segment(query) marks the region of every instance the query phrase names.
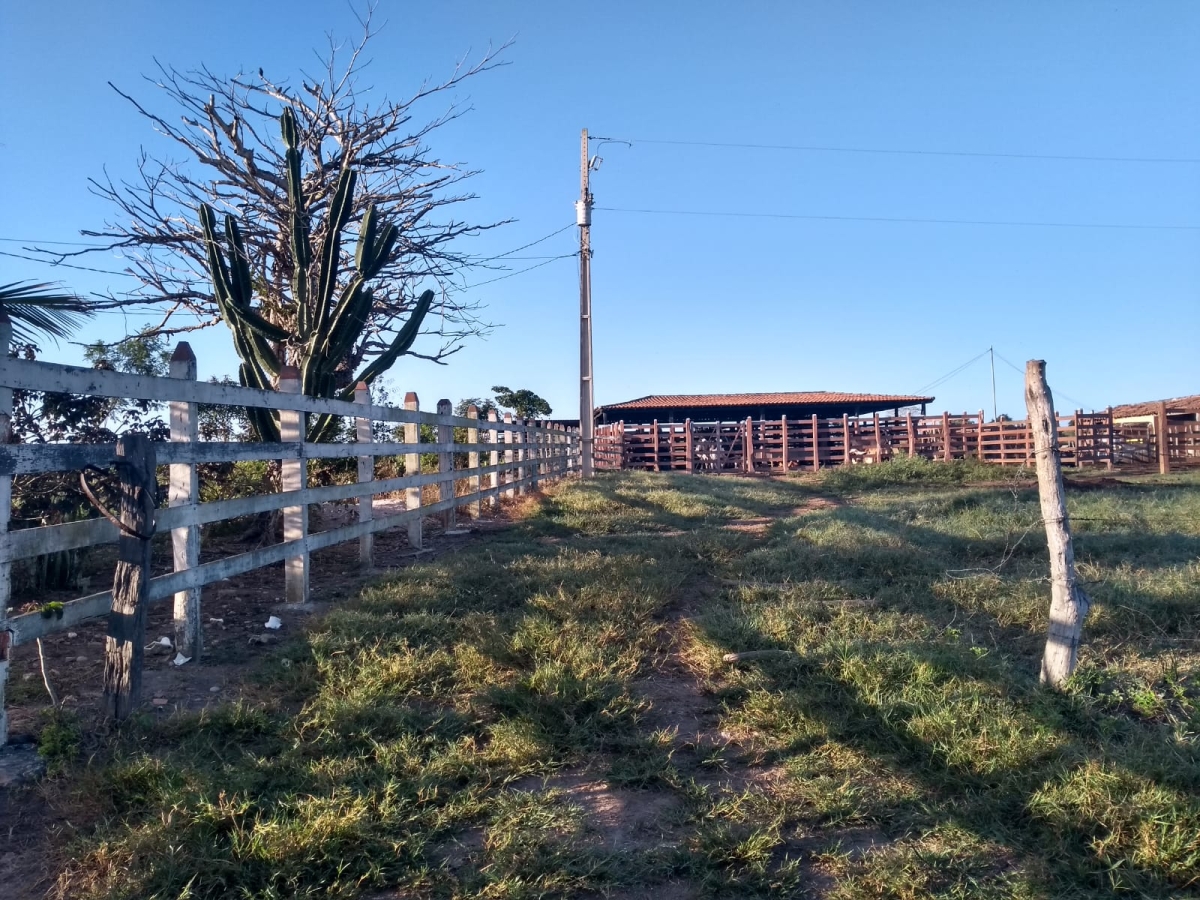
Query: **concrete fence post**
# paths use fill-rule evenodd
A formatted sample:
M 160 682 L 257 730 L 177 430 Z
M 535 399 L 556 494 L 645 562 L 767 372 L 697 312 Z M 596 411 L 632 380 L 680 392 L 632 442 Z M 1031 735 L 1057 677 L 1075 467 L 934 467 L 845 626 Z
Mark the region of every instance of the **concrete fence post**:
M 374 481 L 375 475 L 375 455 L 366 455 L 357 457 L 357 482 L 366 483 Z M 360 564 L 365 568 L 369 569 L 373 567 L 373 533 L 369 532 L 360 536 Z M 370 417 L 356 417 L 356 439 L 359 444 L 369 444 L 373 442 L 373 437 Z M 358 518 L 360 523 L 367 523 L 373 521 L 373 505 L 374 495 L 369 494 L 358 498 Z M 365 382 L 358 382 L 355 392 L 355 402 L 363 406 L 369 406 L 371 402 L 369 387 Z
M 410 546 L 417 550 L 423 547 L 423 525 L 421 516 L 417 515 L 408 521 L 408 538 Z M 421 455 L 419 448 L 405 452 L 405 473 L 406 477 L 420 476 Z M 422 504 L 422 486 L 416 485 L 405 488 L 405 502 L 406 510 L 418 510 Z M 404 423 L 404 443 L 417 446 L 420 442 L 420 425 L 416 422 Z M 419 398 L 415 392 L 407 392 L 405 398 L 405 409 L 412 412 L 419 412 Z
M 202 655 L 203 635 L 201 613 L 201 588 L 190 588 L 174 595 L 174 632 L 176 651 L 198 663 Z M 168 503 L 170 507 L 193 505 L 199 503 L 198 473 L 195 464 L 170 464 Z M 177 572 L 192 569 L 199 565 L 200 551 L 200 527 L 195 525 L 172 529 L 173 569 Z M 170 439 L 172 443 L 195 443 L 198 439 L 198 408 L 196 403 L 170 401 L 169 407 Z M 173 378 L 193 381 L 197 379 L 197 360 L 188 342 L 180 342 L 172 354 L 169 365 L 169 375 Z
M 301 495 L 300 503 L 283 509 L 283 537 L 285 542 L 299 542 L 299 552 L 285 561 L 285 591 L 287 603 L 306 603 L 309 598 L 309 556 L 306 543 L 309 524 L 308 506 Z M 281 464 L 281 487 L 284 492 L 303 492 L 307 484 L 307 462 L 302 451 L 296 459 L 284 459 Z M 282 442 L 299 442 L 303 448 L 305 424 L 305 415 L 299 410 L 280 410 L 280 434 Z M 279 392 L 299 395 L 301 390 L 300 374 L 298 368 L 288 365 L 280 369 Z

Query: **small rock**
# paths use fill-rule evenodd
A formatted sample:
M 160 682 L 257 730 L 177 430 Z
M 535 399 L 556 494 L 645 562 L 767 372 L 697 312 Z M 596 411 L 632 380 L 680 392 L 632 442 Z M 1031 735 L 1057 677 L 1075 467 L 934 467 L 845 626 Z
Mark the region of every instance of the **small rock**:
M 87 662 L 87 658 L 84 656 L 78 656 L 74 661 L 81 664 Z
M 169 702 L 167 698 L 160 697 L 152 698 L 152 705 L 156 707 L 165 707 Z
M 22 681 L 28 681 L 33 679 L 33 673 L 24 673 L 22 677 Z
M 79 633 L 75 632 L 72 631 L 67 633 L 67 637 L 71 639 L 77 638 Z
M 272 644 L 278 642 L 278 636 L 270 634 L 251 635 L 248 641 L 249 645 L 256 645 L 260 646 Z
M 209 688 L 209 692 L 212 693 L 219 693 L 221 689 L 219 686 L 213 686 Z

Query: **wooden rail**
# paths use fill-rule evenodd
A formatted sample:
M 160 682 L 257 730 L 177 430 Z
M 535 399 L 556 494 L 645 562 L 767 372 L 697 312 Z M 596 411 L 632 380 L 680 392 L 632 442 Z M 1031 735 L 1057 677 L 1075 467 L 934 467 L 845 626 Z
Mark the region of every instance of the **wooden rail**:
M 182 343 L 172 358 L 172 378 L 137 376 L 0 357 L 0 428 L 7 436 L 13 389 L 81 393 L 105 397 L 168 402 L 172 440 L 154 445 L 159 466 L 169 466 L 169 506 L 155 511 L 154 531 L 172 535 L 173 572 L 149 580 L 148 603 L 175 600 L 176 640 L 185 656 L 201 656 L 200 605 L 203 586 L 283 561 L 285 594 L 289 603 L 308 600 L 308 559 L 314 551 L 351 541 L 359 541 L 361 562 L 370 566 L 373 534 L 404 525 L 414 547 L 421 547 L 423 519 L 438 514 L 451 526 L 459 514 L 478 515 L 482 507 L 579 470 L 579 432 L 550 423 L 489 416 L 484 429 L 473 407 L 467 416 L 451 415 L 448 401 L 440 401 L 437 413 L 421 412 L 416 394 L 407 394 L 404 408 L 372 404 L 365 386 L 360 386 L 354 402 L 301 396 L 286 367 L 277 392 L 199 382 L 191 349 Z M 110 612 L 112 591 L 98 592 L 49 609 L 5 617 L 11 594 L 11 563 L 41 555 L 117 542 L 118 528 L 103 518 L 9 531 L 13 475 L 83 470 L 87 466 L 109 467 L 115 461 L 116 444 L 18 444 L 0 443 L 0 746 L 7 740 L 3 695 L 10 649 Z M 283 441 L 276 443 L 208 442 L 196 440 L 196 407 L 200 403 L 279 410 Z M 200 525 L 282 509 L 284 538 L 282 543 L 200 564 Z M 197 465 L 273 459 L 281 464 L 281 492 L 201 503 Z M 354 419 L 356 442 L 315 444 L 303 440 L 305 416 L 322 412 Z M 358 459 L 356 482 L 319 488 L 307 486 L 308 459 Z M 309 532 L 308 509 L 312 504 L 358 500 L 357 522 L 317 533 Z M 401 456 L 405 459 L 405 475 L 383 479 L 374 477 L 376 458 Z M 385 516 L 374 508 L 374 496 L 404 491 L 406 509 Z M 372 422 L 403 425 L 404 441 L 375 441 Z M 437 454 L 437 472 L 419 472 L 422 454 Z M 437 502 L 422 504 L 422 487 L 436 485 Z M 436 441 L 421 442 L 419 426 L 433 425 Z M 456 440 L 455 429 L 466 429 L 465 440 Z
M 815 471 L 829 466 L 871 464 L 905 456 L 942 460 L 972 458 L 997 465 L 1020 466 L 1032 464 L 1033 438 L 1026 422 L 988 422 L 982 413 L 924 415 L 786 419 L 729 422 L 622 424 L 599 425 L 596 435 L 596 468 L 719 473 L 780 473 L 790 471 Z M 1059 444 L 1064 466 L 1112 466 L 1120 439 L 1109 412 L 1077 413 L 1058 416 Z

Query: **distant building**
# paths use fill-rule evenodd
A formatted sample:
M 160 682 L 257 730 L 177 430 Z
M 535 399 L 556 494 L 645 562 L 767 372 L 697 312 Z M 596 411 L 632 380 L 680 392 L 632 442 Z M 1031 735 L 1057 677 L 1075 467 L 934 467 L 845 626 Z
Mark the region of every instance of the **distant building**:
M 1165 402 L 1168 421 L 1200 421 L 1200 394 L 1169 399 L 1162 401 L 1151 401 L 1113 406 L 1112 411 L 1114 423 L 1121 424 L 1143 422 L 1153 422 L 1161 402 Z
M 598 419 L 603 423 L 623 421 L 627 423 L 674 422 L 681 423 L 688 419 L 699 422 L 779 419 L 783 417 L 794 420 L 816 416 L 825 419 L 885 412 L 899 415 L 904 408 L 911 408 L 924 416 L 926 406 L 936 398 L 928 396 L 842 393 L 834 392 L 783 392 L 779 393 L 754 393 L 687 395 L 652 395 L 621 403 L 607 404 L 597 408 Z

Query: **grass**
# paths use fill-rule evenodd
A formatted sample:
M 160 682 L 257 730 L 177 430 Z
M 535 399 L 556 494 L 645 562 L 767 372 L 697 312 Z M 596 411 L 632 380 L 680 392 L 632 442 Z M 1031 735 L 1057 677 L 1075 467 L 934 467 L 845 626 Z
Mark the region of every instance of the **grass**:
M 532 503 L 515 526 L 461 553 L 406 569 L 377 583 L 264 665 L 256 694 L 266 700 L 127 728 L 102 761 L 75 765 L 60 782 L 92 810 L 92 823 L 76 832 L 59 891 L 82 897 L 548 897 L 580 894 L 830 898 L 1187 896 L 1200 893 L 1200 483 L 1194 474 L 1070 493 L 1079 566 L 1093 600 L 1079 672 L 1061 695 L 1035 683 L 1049 598 L 1035 490 L 976 467 L 920 467 L 907 462 L 782 481 L 628 474 L 569 484 Z M 754 648 L 795 651 L 730 668 L 721 655 Z M 761 516 L 771 523 L 758 530 L 735 526 Z

